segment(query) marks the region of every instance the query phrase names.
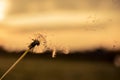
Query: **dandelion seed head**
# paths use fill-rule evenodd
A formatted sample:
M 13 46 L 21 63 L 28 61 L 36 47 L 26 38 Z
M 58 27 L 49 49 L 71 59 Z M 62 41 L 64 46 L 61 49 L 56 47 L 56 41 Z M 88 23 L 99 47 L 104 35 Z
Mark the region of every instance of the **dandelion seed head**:
M 30 44 L 31 47 L 32 43 L 34 42 L 36 44 L 34 45 L 33 43 L 33 47 L 34 47 L 32 51 L 35 53 L 41 53 L 45 51 L 47 46 L 46 36 L 42 35 L 44 34 L 38 33 L 36 35 L 35 33 L 35 38 L 31 39 L 33 40 L 33 42 L 31 43 Z M 39 45 L 36 45 L 38 44 L 37 40 L 38 42 L 39 40 Z M 35 42 L 36 41 L 36 43 Z

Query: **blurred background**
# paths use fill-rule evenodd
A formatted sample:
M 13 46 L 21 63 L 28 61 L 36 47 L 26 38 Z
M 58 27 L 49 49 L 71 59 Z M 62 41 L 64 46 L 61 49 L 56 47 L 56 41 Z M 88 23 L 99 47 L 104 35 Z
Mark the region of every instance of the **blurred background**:
M 40 52 L 45 54 L 35 54 L 29 53 L 24 60 L 19 63 L 11 73 L 4 78 L 7 80 L 13 79 L 12 80 L 41 80 L 39 79 L 46 80 L 59 80 L 57 79 L 64 80 L 102 80 L 100 79 L 107 80 L 119 80 L 120 70 L 119 68 L 120 64 L 120 36 L 119 38 L 120 32 L 120 15 L 119 17 L 120 11 L 120 0 L 0 0 L 0 57 L 0 75 L 2 75 L 8 68 L 27 48 L 32 39 L 36 38 L 35 34 L 40 33 L 46 36 L 47 45 L 51 51 Z M 57 50 L 57 57 L 54 59 L 51 58 L 51 53 L 54 48 L 58 49 Z M 35 52 L 40 53 L 39 48 L 36 47 Z M 66 53 L 70 53 L 67 56 Z

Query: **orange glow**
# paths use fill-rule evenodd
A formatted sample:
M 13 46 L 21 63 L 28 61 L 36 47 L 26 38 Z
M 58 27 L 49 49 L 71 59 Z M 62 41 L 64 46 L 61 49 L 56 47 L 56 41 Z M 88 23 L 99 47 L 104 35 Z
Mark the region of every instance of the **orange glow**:
M 120 14 L 119 9 L 115 9 L 116 5 L 116 4 L 112 3 L 111 1 L 105 0 L 98 2 L 91 2 L 87 0 L 74 0 L 77 2 L 75 2 L 71 0 L 62 0 L 63 2 L 58 1 L 60 0 L 46 0 L 42 2 L 38 1 L 40 0 L 35 0 L 35 2 L 34 3 L 28 0 L 28 2 L 24 0 L 10 0 L 11 4 L 13 5 L 9 8 L 11 8 L 9 12 L 4 13 L 4 15 L 8 14 L 2 23 L 0 29 L 0 39 L 2 39 L 2 42 L 0 42 L 0 45 L 4 46 L 6 49 L 15 50 L 21 50 L 26 49 L 28 44 L 26 44 L 31 42 L 31 38 L 29 38 L 32 34 L 32 38 L 34 38 L 34 33 L 41 33 L 46 34 L 47 38 L 47 44 L 50 50 L 56 48 L 56 50 L 61 50 L 67 54 L 69 51 L 73 51 L 77 50 L 81 51 L 86 50 L 91 50 L 99 47 L 103 47 L 107 49 L 111 49 L 115 50 L 120 48 L 120 36 L 119 38 L 120 32 L 119 33 L 120 27 L 120 25 L 119 20 L 120 22 L 119 12 Z M 2 8 L 1 11 L 5 7 L 0 7 Z M 98 4 L 100 5 L 96 5 L 96 3 Z M 40 51 L 35 50 L 38 52 Z

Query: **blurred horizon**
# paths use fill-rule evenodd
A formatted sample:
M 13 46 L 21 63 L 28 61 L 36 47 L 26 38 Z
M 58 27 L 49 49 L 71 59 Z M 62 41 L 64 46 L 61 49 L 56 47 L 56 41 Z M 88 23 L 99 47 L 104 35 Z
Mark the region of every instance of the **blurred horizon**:
M 115 54 L 119 54 L 120 50 L 118 53 L 115 51 L 109 53 L 109 51 L 107 52 L 102 49 L 99 49 L 93 52 L 85 52 L 85 54 L 81 54 L 78 52 L 73 52 L 75 53 L 64 55 L 66 54 L 61 54 L 61 51 L 56 57 L 55 59 L 51 58 L 51 55 L 49 51 L 44 53 L 45 54 L 38 54 L 28 53 L 24 59 L 3 79 L 9 80 L 11 79 L 24 80 L 28 79 L 31 80 L 40 80 L 38 79 L 47 80 L 85 80 L 114 80 L 112 79 L 118 80 L 120 79 L 119 77 L 120 71 L 119 64 L 115 65 L 117 66 L 115 68 L 114 58 L 117 57 Z M 5 50 L 1 48 L 0 49 L 0 77 L 8 68 L 23 52 L 8 52 Z

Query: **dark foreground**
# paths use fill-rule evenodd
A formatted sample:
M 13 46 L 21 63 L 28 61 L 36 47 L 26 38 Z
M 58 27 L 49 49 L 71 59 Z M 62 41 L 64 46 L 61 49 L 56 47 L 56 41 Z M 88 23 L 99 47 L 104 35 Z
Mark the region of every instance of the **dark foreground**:
M 99 49 L 93 52 L 88 52 L 90 51 L 85 52 L 86 54 L 79 53 L 81 52 L 76 52 L 73 54 L 67 55 L 63 55 L 59 54 L 56 58 L 52 59 L 51 56 L 50 52 L 46 52 L 45 54 L 38 55 L 29 53 L 23 60 L 19 63 L 18 64 L 3 80 L 120 80 L 120 68 L 114 66 L 113 62 L 114 58 L 115 55 L 119 53 L 117 52 L 107 52 L 103 50 Z M 17 52 L 7 52 L 1 49 L 0 50 L 0 76 L 15 62 L 22 53 L 23 52 L 19 52 L 17 55 Z

